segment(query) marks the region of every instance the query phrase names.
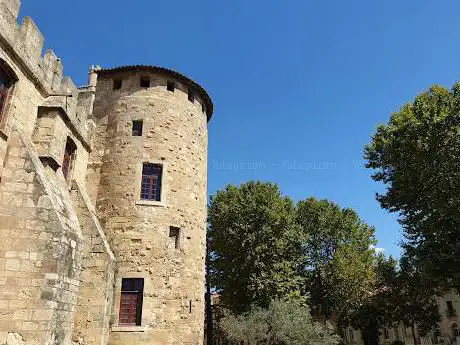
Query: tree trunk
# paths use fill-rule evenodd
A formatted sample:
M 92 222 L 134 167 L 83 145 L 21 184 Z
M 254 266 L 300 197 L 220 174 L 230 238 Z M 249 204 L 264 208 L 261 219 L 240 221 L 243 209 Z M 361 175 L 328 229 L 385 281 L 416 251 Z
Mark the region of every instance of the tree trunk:
M 363 340 L 365 345 L 378 345 L 379 343 L 379 328 L 376 324 L 372 323 L 370 323 L 367 325 L 368 326 L 361 329 Z
M 411 330 L 413 338 L 413 341 L 414 345 L 417 345 L 417 341 L 415 333 L 415 326 L 414 322 L 411 322 Z
M 213 314 L 211 302 L 211 288 L 210 279 L 209 256 L 209 249 L 207 245 L 206 260 L 206 302 L 206 333 L 207 345 L 213 345 L 213 337 L 214 333 L 213 324 Z

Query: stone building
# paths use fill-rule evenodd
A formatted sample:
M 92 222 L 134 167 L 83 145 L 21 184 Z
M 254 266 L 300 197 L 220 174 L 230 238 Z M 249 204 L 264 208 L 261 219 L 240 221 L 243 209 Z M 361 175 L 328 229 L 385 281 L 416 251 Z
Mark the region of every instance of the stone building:
M 62 63 L 50 49 L 42 55 L 43 37 L 31 18 L 25 17 L 17 24 L 20 0 L 0 0 L 0 344 L 121 344 L 201 344 L 203 340 L 207 145 L 207 124 L 213 112 L 213 105 L 205 90 L 189 78 L 168 69 L 149 66 L 128 66 L 110 69 L 90 68 L 88 85 L 77 88 L 70 78 L 64 77 Z
M 460 310 L 460 296 L 453 291 L 446 294 L 441 297 L 437 298 L 437 302 L 441 319 L 437 327 L 432 332 L 423 335 L 419 333 L 417 327 L 415 327 L 415 337 L 417 341 L 417 345 L 460 345 L 460 327 L 459 329 L 460 319 L 458 313 Z M 414 345 L 414 337 L 411 328 L 406 326 L 402 322 L 397 326 L 384 328 L 380 330 L 379 340 L 379 344 L 390 345 L 395 341 L 401 341 L 406 344 L 410 345 Z M 348 345 L 365 345 L 360 331 L 351 328 L 345 329 L 345 343 Z

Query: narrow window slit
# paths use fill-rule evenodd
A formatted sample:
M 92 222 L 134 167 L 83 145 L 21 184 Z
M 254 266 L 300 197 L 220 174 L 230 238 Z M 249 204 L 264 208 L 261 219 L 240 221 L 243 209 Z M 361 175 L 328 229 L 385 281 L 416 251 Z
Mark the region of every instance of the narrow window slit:
M 0 125 L 2 125 L 6 122 L 5 119 L 5 114 L 9 97 L 9 94 L 15 81 L 15 79 L 6 69 L 2 67 L 2 61 L 0 58 Z
M 62 172 L 67 182 L 70 182 L 72 170 L 74 165 L 77 147 L 73 140 L 71 138 L 67 138 L 66 146 L 65 147 L 63 160 L 62 167 Z
M 171 81 L 167 81 L 167 90 L 171 92 L 174 92 L 175 90 L 175 83 Z
M 188 100 L 192 103 L 194 103 L 195 99 L 195 98 L 193 90 L 189 90 L 188 95 Z
M 143 88 L 149 88 L 150 86 L 150 77 L 141 77 L 140 82 L 140 86 Z
M 143 121 L 141 120 L 133 120 L 132 123 L 132 136 L 142 136 L 143 130 Z
M 118 90 L 122 88 L 122 79 L 114 79 L 113 84 L 113 90 Z
M 180 249 L 180 228 L 176 227 L 170 227 L 169 232 L 169 248 L 174 249 Z

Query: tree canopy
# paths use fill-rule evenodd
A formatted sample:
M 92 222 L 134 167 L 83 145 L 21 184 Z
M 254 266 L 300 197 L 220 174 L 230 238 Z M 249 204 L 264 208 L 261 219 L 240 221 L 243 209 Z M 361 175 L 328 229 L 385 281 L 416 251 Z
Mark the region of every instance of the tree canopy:
M 433 330 L 440 318 L 434 289 L 417 268 L 409 257 L 403 256 L 398 262 L 392 258 L 385 258 L 382 254 L 376 257 L 375 264 L 376 280 L 375 289 L 372 294 L 363 300 L 364 302 L 354 317 L 352 325 L 362 330 L 364 339 L 366 344 L 377 344 L 379 328 L 398 326 L 401 322 L 407 327 L 411 327 L 413 339 L 416 345 L 415 326 L 422 334 Z
M 451 91 L 435 85 L 429 91 L 419 94 L 414 101 L 403 106 L 399 111 L 392 114 L 388 123 L 378 127 L 370 142 L 365 149 L 366 166 L 374 171 L 372 178 L 386 185 L 386 193 L 378 194 L 377 198 L 383 208 L 397 213 L 404 230 L 406 240 L 404 246 L 408 255 L 416 260 L 416 264 L 424 270 L 424 274 L 439 284 L 443 283 L 447 286 L 460 288 L 460 197 L 460 105 L 460 84 L 455 84 Z
M 252 305 L 268 306 L 271 299 L 304 295 L 304 286 L 300 272 L 302 268 L 302 251 L 298 228 L 295 221 L 295 205 L 289 198 L 283 197 L 276 184 L 256 182 L 249 182 L 236 187 L 230 185 L 210 198 L 208 232 L 212 284 L 220 293 L 223 304 L 237 312 L 247 311 Z
M 280 298 L 310 298 L 309 302 L 313 309 L 315 317 L 329 318 L 335 315 L 337 320 L 345 322 L 348 314 L 358 307 L 364 295 L 368 294 L 373 283 L 374 275 L 372 267 L 375 241 L 373 228 L 362 222 L 356 213 L 350 209 L 343 209 L 330 201 L 311 198 L 301 201 L 296 205 L 287 197 L 282 196 L 277 186 L 271 183 L 249 182 L 238 186 L 228 186 L 211 197 L 209 209 L 208 230 L 210 276 L 212 284 L 221 295 L 221 299 L 224 305 L 236 312 L 243 312 L 256 305 L 268 307 L 270 301 Z
M 431 284 L 431 281 L 426 280 L 422 272 L 414 265 L 413 261 L 410 257 L 404 256 L 400 259 L 400 268 L 397 274 L 395 283 L 391 290 L 392 312 L 393 310 L 395 320 L 402 321 L 406 326 L 411 327 L 415 345 L 415 324 L 421 333 L 426 333 L 433 329 L 440 320 L 439 310 L 436 299 L 435 290 Z
M 373 248 L 376 243 L 374 235 L 374 229 L 362 221 L 354 210 L 347 208 L 343 209 L 334 203 L 327 200 L 317 200 L 313 198 L 298 202 L 297 209 L 297 221 L 303 234 L 305 241 L 303 245 L 306 263 L 304 272 L 306 277 L 307 291 L 311 292 L 310 304 L 314 310 L 314 314 L 328 318 L 333 317 L 340 323 L 349 323 L 349 317 L 361 306 L 364 297 L 372 293 L 375 277 L 373 262 L 375 252 Z

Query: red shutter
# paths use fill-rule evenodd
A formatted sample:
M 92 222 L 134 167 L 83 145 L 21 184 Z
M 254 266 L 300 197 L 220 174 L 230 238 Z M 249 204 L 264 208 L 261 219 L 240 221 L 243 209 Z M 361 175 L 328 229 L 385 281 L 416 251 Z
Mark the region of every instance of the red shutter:
M 124 292 L 121 294 L 119 320 L 119 323 L 125 325 L 136 325 L 136 320 L 138 300 L 138 293 L 134 292 L 133 293 L 129 292 Z

